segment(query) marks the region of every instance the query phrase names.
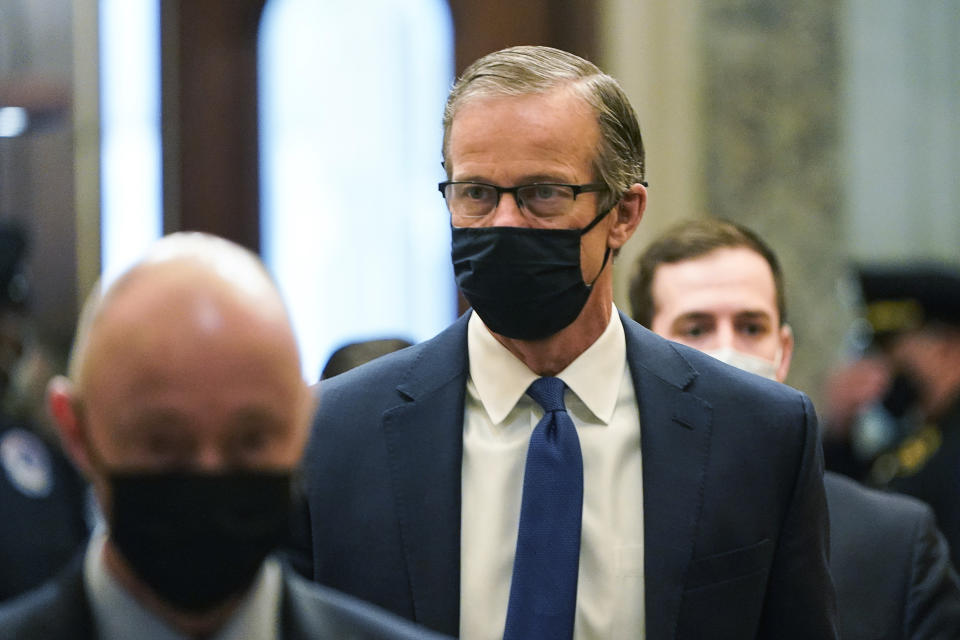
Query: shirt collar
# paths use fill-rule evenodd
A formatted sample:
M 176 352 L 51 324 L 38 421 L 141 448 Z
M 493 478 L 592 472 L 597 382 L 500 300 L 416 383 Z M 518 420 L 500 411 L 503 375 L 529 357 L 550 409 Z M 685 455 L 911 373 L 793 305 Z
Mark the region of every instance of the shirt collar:
M 497 340 L 489 331 L 477 313 L 472 313 L 468 322 L 468 348 L 470 375 L 480 401 L 494 425 L 501 423 L 525 393 L 530 384 L 539 377 Z M 626 364 L 625 337 L 619 314 L 614 306 L 607 327 L 597 340 L 557 375 L 596 417 L 602 423 L 610 423 L 615 408 L 621 377 Z
M 84 579 L 99 640 L 110 640 L 134 637 L 145 640 L 185 640 L 184 636 L 173 630 L 149 610 L 144 607 L 107 571 L 103 561 L 104 545 L 108 536 L 101 530 L 92 535 L 84 558 Z M 210 640 L 236 640 L 252 637 L 274 640 L 278 638 L 280 603 L 283 587 L 282 569 L 276 560 L 268 558 L 261 569 L 252 587 L 236 611 L 222 628 Z

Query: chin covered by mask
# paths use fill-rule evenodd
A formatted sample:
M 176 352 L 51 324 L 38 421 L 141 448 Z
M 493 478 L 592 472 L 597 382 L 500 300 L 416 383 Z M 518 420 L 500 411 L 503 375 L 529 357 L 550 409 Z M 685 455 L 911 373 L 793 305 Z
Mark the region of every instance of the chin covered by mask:
M 111 495 L 109 521 L 111 541 L 138 577 L 166 602 L 186 611 L 206 610 L 243 591 L 250 586 L 266 556 L 283 541 L 289 530 L 291 506 L 292 475 L 290 471 L 251 471 L 224 473 L 166 472 L 112 472 L 107 474 Z
M 777 373 L 781 363 L 782 353 L 779 349 L 776 358 L 772 361 L 739 351 L 731 347 L 725 347 L 720 349 L 704 352 L 725 363 L 738 368 L 772 380 L 777 380 Z
M 869 404 L 858 413 L 851 428 L 851 444 L 854 454 L 862 460 L 871 460 L 881 453 L 893 447 L 909 434 L 918 430 L 922 423 L 919 406 L 919 386 L 911 376 L 903 372 L 896 372 L 887 391 L 879 401 Z
M 584 229 L 548 229 L 509 227 L 452 227 L 452 260 L 457 283 L 464 296 L 490 330 L 505 337 L 522 340 L 537 340 L 547 338 L 571 324 L 581 312 L 591 294 L 593 283 L 584 283 L 581 265 L 581 238 L 607 215 L 608 211 L 598 214 Z M 608 247 L 598 276 L 606 265 L 610 252 Z

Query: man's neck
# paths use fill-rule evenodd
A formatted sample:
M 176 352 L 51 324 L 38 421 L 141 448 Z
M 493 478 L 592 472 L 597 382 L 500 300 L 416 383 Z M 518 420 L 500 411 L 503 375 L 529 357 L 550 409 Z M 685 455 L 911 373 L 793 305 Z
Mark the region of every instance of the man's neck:
M 587 303 L 574 322 L 558 332 L 544 339 L 531 341 L 514 339 L 492 332 L 493 336 L 532 371 L 540 376 L 554 376 L 562 371 L 593 344 L 608 327 L 612 311 L 612 284 L 609 280 L 609 269 L 595 284 Z
M 139 579 L 108 538 L 105 543 L 103 561 L 107 570 L 129 594 L 173 629 L 191 638 L 203 638 L 211 635 L 221 628 L 236 610 L 241 599 L 240 595 L 233 597 L 209 610 L 197 613 L 186 612 L 171 605 L 159 598 L 153 590 Z

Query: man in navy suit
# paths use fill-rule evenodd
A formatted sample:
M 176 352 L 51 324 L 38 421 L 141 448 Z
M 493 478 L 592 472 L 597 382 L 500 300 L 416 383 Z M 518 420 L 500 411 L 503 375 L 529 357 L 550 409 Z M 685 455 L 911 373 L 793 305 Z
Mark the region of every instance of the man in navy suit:
M 515 47 L 487 55 L 468 68 L 452 89 L 445 111 L 443 157 L 448 180 L 439 186 L 451 213 L 453 264 L 459 287 L 474 309 L 432 340 L 381 358 L 320 384 L 320 405 L 305 460 L 315 579 L 438 630 L 468 639 L 503 637 L 515 612 L 514 599 L 528 596 L 518 579 L 531 556 L 518 539 L 528 539 L 525 455 L 547 412 L 555 416 L 558 431 L 571 420 L 582 457 L 579 545 L 575 582 L 575 602 L 555 603 L 551 587 L 539 591 L 524 623 L 532 629 L 567 605 L 575 638 L 833 638 L 835 603 L 827 566 L 827 521 L 816 416 L 808 399 L 794 390 L 739 372 L 693 350 L 668 343 L 620 314 L 612 303 L 613 258 L 638 226 L 646 204 L 643 145 L 634 111 L 616 81 L 579 57 L 547 47 Z M 562 380 L 563 410 L 534 399 L 542 377 Z M 568 528 L 533 549 L 548 562 Z M 757 432 L 745 433 L 743 423 L 757 424 Z
M 289 521 L 293 474 L 307 437 L 312 400 L 301 374 L 297 347 L 285 308 L 272 281 L 254 254 L 224 240 L 203 234 L 175 234 L 158 242 L 146 257 L 85 306 L 71 359 L 70 379 L 55 378 L 49 390 L 50 407 L 70 454 L 92 483 L 105 516 L 106 526 L 95 532 L 84 554 L 53 580 L 0 608 L 0 638 L 18 640 L 112 640 L 172 638 L 291 640 L 350 638 L 374 640 L 432 638 L 437 636 L 374 607 L 302 579 L 269 555 L 285 534 Z
M 794 346 L 791 328 L 787 322 L 783 280 L 779 262 L 771 248 L 752 231 L 725 220 L 707 219 L 678 224 L 651 243 L 638 260 L 630 291 L 634 318 L 669 339 L 703 350 L 733 365 L 782 382 L 787 376 Z M 932 508 L 916 499 L 869 489 L 829 471 L 824 476 L 831 525 L 830 566 L 837 594 L 838 628 L 844 640 L 960 638 L 960 590 L 947 543 L 937 527 Z

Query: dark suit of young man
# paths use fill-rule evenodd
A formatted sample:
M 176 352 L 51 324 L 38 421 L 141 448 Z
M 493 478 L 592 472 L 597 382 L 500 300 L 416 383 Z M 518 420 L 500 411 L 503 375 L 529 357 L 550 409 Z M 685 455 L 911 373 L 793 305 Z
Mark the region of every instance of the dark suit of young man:
M 774 252 L 751 231 L 723 220 L 704 219 L 679 224 L 651 243 L 638 261 L 631 289 L 635 317 L 662 335 L 710 353 L 734 365 L 782 382 L 787 377 L 793 350 L 792 330 L 785 321 L 782 278 Z M 948 546 L 935 521 L 931 508 L 915 499 L 868 489 L 842 476 L 828 472 L 823 476 L 830 519 L 830 571 L 836 588 L 840 637 L 846 640 L 912 640 L 960 637 L 960 586 L 951 564 Z M 745 422 L 742 428 L 750 433 L 760 426 Z
M 960 587 L 950 560 L 949 547 L 937 527 L 932 509 L 926 504 L 907 496 L 868 489 L 841 475 L 827 472 L 824 479 L 831 525 L 831 574 L 837 591 L 838 609 L 838 628 L 841 638 L 852 640 L 909 640 L 957 637 L 960 632 Z

